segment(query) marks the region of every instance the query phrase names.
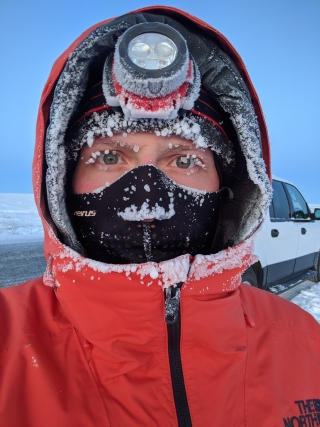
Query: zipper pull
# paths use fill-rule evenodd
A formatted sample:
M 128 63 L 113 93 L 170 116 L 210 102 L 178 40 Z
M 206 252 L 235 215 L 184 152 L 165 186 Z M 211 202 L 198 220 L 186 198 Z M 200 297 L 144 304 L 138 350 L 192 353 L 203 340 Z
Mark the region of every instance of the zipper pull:
M 182 286 L 182 282 L 178 284 L 177 283 L 176 287 L 172 286 L 168 287 L 165 292 L 165 320 L 167 324 L 174 324 L 177 322 L 179 314 L 180 298 L 181 291 L 180 288 Z

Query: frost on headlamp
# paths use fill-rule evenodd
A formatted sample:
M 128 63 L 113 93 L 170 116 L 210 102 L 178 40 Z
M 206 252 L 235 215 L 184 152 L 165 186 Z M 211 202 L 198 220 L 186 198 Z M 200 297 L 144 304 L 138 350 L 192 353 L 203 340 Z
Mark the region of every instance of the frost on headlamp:
M 129 43 L 128 50 L 128 55 L 133 63 L 142 68 L 151 70 L 164 68 L 172 64 L 177 55 L 177 47 L 173 41 L 165 35 L 157 33 L 145 33 L 136 37 Z
M 124 32 L 119 38 L 115 48 L 114 56 L 110 55 L 106 60 L 103 73 L 103 90 L 107 104 L 116 109 L 120 107 L 125 116 L 132 119 L 145 118 L 171 119 L 176 117 L 180 112 L 192 109 L 195 101 L 199 97 L 200 83 L 200 78 L 198 69 L 191 57 L 185 40 L 177 30 L 165 24 L 149 22 L 135 25 Z

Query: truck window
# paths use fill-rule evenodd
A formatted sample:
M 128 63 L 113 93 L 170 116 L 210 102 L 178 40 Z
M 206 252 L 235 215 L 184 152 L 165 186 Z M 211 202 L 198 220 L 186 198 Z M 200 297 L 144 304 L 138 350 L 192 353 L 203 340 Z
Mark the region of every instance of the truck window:
M 269 206 L 269 214 L 270 218 L 275 218 L 273 203 L 271 202 Z
M 308 209 L 307 204 L 300 192 L 292 185 L 285 183 L 290 198 L 291 200 L 293 211 L 293 217 L 297 219 L 304 219 L 309 217 L 309 213 Z
M 289 220 L 290 218 L 290 209 L 288 199 L 285 191 L 281 182 L 273 180 L 273 201 L 274 219 L 279 220 Z M 271 214 L 272 210 L 270 210 Z

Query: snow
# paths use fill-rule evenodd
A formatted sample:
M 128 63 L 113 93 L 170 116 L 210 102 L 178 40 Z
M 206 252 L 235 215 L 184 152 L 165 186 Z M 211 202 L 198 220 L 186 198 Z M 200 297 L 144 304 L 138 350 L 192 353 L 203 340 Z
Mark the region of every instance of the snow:
M 0 244 L 4 244 L 31 241 L 43 240 L 43 233 L 41 221 L 36 208 L 32 194 L 22 194 L 0 193 Z M 320 282 L 312 285 L 309 289 L 303 290 L 296 296 L 291 301 L 308 312 L 320 323 Z M 160 273 L 165 282 L 167 281 L 175 270 L 172 265 L 175 261 L 181 263 L 181 268 L 176 271 L 182 271 L 178 276 L 174 278 L 174 283 L 187 280 L 183 272 L 188 271 L 189 262 L 186 255 L 174 260 L 170 260 L 162 264 L 162 268 Z M 157 279 L 159 275 L 155 264 L 149 263 L 149 268 L 144 267 L 147 271 L 140 271 L 142 277 L 146 274 L 150 275 L 152 279 Z M 210 273 L 218 271 L 221 262 L 217 262 L 223 254 L 219 256 L 209 256 L 208 262 L 211 262 Z M 228 261 L 230 264 L 229 268 L 233 268 L 237 257 L 232 253 Z M 130 265 L 131 273 L 137 270 L 143 270 L 142 266 L 136 266 Z M 202 256 L 198 255 L 195 260 L 196 264 L 203 262 Z M 96 262 L 96 264 L 101 266 L 101 263 Z M 115 269 L 118 266 L 114 265 Z
M 128 206 L 122 213 L 121 211 L 117 213 L 119 217 L 120 215 L 124 220 L 133 221 L 140 221 L 146 219 L 152 218 L 160 220 L 166 219 L 170 219 L 175 213 L 173 201 L 173 198 L 170 198 L 169 211 L 165 211 L 165 208 L 159 206 L 157 202 L 154 206 L 150 207 L 147 201 L 143 203 L 139 210 L 135 205 Z
M 43 230 L 42 225 L 34 200 L 33 194 L 0 193 L 0 244 L 9 243 L 17 243 L 29 241 L 39 241 L 43 240 Z
M 294 297 L 291 301 L 302 308 L 309 313 L 320 323 L 320 281 L 316 284 L 312 285 L 309 289 L 301 291 L 298 295 Z
M 150 132 L 154 133 L 158 136 L 167 137 L 171 135 L 176 135 L 193 142 L 197 148 L 205 148 L 209 147 L 215 152 L 222 157 L 225 164 L 231 164 L 233 161 L 234 153 L 230 144 L 215 127 L 211 127 L 210 133 L 211 137 L 204 136 L 202 133 L 205 129 L 206 122 L 203 118 L 196 116 L 178 118 L 171 120 L 159 120 L 145 119 L 129 121 L 118 113 L 110 115 L 106 110 L 101 113 L 93 113 L 78 130 L 76 149 L 78 149 L 86 142 L 91 148 L 92 144 L 92 138 L 99 137 L 111 136 L 115 134 L 123 134 L 123 132 Z M 133 150 L 138 153 L 139 147 L 134 145 Z M 118 143 L 124 147 L 124 141 Z M 169 149 L 173 145 L 169 143 Z M 108 132 L 111 132 L 110 136 Z

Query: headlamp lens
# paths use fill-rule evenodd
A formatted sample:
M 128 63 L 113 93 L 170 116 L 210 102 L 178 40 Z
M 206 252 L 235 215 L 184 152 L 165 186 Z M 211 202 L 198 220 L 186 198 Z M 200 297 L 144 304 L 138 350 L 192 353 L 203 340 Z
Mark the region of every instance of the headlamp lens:
M 152 70 L 164 68 L 173 63 L 177 55 L 177 46 L 172 40 L 163 34 L 155 33 L 144 33 L 134 38 L 129 44 L 128 49 L 128 55 L 132 62 L 142 68 Z

